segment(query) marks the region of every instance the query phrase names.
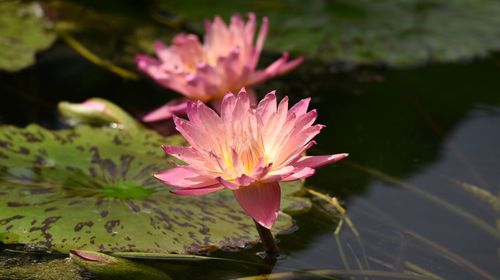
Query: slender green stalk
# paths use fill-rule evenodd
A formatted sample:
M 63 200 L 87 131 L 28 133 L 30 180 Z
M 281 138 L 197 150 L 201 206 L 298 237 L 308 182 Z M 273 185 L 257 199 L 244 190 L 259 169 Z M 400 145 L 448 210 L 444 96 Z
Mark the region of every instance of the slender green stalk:
M 73 37 L 65 32 L 59 32 L 59 37 L 74 50 L 83 57 L 91 62 L 112 72 L 124 78 L 128 79 L 137 80 L 141 78 L 138 75 L 132 72 L 122 68 L 115 65 L 109 61 L 102 59 L 93 53 Z
M 264 227 L 254 220 L 255 224 L 263 245 L 265 251 L 265 255 L 264 260 L 267 262 L 271 263 L 275 263 L 276 262 L 278 257 L 279 257 L 279 249 L 273 236 L 270 230 Z

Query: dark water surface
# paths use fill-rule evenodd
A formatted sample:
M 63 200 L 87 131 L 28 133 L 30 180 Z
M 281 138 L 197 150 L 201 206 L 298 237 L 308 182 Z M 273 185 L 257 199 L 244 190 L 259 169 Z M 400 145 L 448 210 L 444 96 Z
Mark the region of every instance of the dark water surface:
M 219 279 L 241 277 L 271 272 L 275 273 L 316 269 L 336 270 L 337 279 L 412 279 L 408 271 L 417 271 L 431 279 L 500 279 L 500 221 L 498 204 L 500 184 L 500 59 L 497 55 L 490 59 L 458 64 L 435 65 L 409 70 L 391 70 L 362 68 L 346 73 L 331 72 L 328 67 L 309 62 L 298 71 L 258 87 L 259 95 L 276 88 L 281 96 L 290 95 L 293 103 L 307 96 L 313 97 L 312 106 L 319 110 L 319 122 L 328 125 L 317 139 L 318 145 L 312 149 L 312 154 L 348 152 L 350 157 L 342 163 L 322 168 L 306 183 L 315 189 L 339 198 L 346 206 L 348 215 L 354 224 L 354 230 L 345 222 L 338 228 L 338 221 L 321 207 L 316 207 L 309 213 L 296 216 L 297 232 L 280 237 L 280 246 L 286 257 L 270 269 L 252 265 L 213 262 L 194 264 L 167 264 L 163 262 L 146 262 L 166 271 L 176 279 Z M 63 46 L 58 46 L 41 56 L 36 66 L 16 74 L 0 74 L 0 88 L 3 98 L 0 104 L 0 123 L 22 126 L 34 122 L 50 128 L 64 128 L 56 113 L 57 102 L 63 100 L 79 102 L 95 95 L 111 100 L 134 114 L 140 114 L 175 96 L 144 79 L 137 82 L 125 81 L 85 61 Z M 212 255 L 260 262 L 255 253 L 261 250 L 260 245 L 241 252 L 217 252 Z M 307 274 L 311 278 L 324 278 L 319 275 Z M 359 271 L 365 271 L 365 276 L 360 276 Z

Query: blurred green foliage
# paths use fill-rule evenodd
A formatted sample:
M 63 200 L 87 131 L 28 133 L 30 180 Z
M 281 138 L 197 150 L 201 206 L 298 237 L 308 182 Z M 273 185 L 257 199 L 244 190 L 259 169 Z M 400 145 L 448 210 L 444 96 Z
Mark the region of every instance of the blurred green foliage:
M 259 17 L 269 16 L 270 20 L 270 32 L 265 48 L 274 51 L 290 51 L 297 55 L 304 55 L 327 62 L 336 62 L 352 66 L 362 64 L 404 67 L 433 62 L 450 62 L 485 55 L 500 48 L 500 2 L 491 0 L 399 0 L 395 1 L 383 0 L 378 1 L 360 0 L 321 0 L 301 1 L 297 0 L 189 1 L 157 0 L 145 1 L 100 1 L 90 0 L 70 1 L 49 0 L 40 2 L 5 1 L 0 6 L 0 47 L 2 51 L 0 57 L 0 69 L 15 71 L 32 64 L 34 53 L 50 46 L 55 37 L 54 33 L 71 33 L 94 53 L 108 61 L 134 69 L 134 55 L 139 52 L 152 52 L 153 41 L 157 39 L 168 41 L 176 32 L 188 32 L 202 34 L 203 19 L 212 19 L 216 15 L 220 15 L 227 21 L 233 13 L 245 14 L 253 10 Z
M 50 23 L 44 17 L 44 13 L 41 6 L 37 3 L 25 3 L 18 1 L 0 1 L 0 70 L 15 71 L 19 70 L 34 63 L 35 59 L 34 55 L 38 51 L 46 49 L 53 43 L 56 37 L 53 31 L 50 27 Z

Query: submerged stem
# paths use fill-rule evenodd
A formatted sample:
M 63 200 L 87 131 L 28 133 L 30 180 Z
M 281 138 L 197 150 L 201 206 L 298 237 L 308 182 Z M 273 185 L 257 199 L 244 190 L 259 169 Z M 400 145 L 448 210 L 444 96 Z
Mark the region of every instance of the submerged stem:
M 277 259 L 279 256 L 279 249 L 273 236 L 270 230 L 269 229 L 264 227 L 254 220 L 255 224 L 263 245 L 266 254 L 264 259 L 268 262 L 275 263 Z

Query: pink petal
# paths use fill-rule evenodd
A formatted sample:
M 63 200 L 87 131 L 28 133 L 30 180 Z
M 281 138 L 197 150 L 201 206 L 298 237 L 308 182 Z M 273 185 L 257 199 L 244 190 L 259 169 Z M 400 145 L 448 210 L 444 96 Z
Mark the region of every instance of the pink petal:
M 263 184 L 256 184 L 241 188 L 237 190 L 233 190 L 233 194 L 240 205 L 245 211 L 248 214 L 257 222 L 261 225 L 269 229 L 273 226 L 277 218 L 280 206 L 280 187 L 278 183 L 265 183 Z
M 344 158 L 348 156 L 348 154 L 346 153 L 343 153 L 339 154 L 330 155 L 314 156 L 305 156 L 292 163 L 293 166 L 298 167 L 304 167 L 317 168 L 323 166 L 327 164 L 333 163 Z
M 280 168 L 267 173 L 267 175 L 262 179 L 260 181 L 269 183 L 272 182 L 276 182 L 280 181 L 294 173 L 296 168 L 292 166 L 286 166 L 281 168 Z
M 299 117 L 307 112 L 307 111 L 311 98 L 307 98 L 300 100 L 300 101 L 290 108 L 289 113 L 293 113 L 298 117 Z
M 185 99 L 177 99 L 169 102 L 149 113 L 141 119 L 145 122 L 153 122 L 157 121 L 171 118 L 175 115 L 184 115 L 186 112 L 188 101 Z
M 304 60 L 304 58 L 302 57 L 298 57 L 291 61 L 289 61 L 277 69 L 275 73 L 274 72 L 275 77 L 276 75 L 280 75 L 290 71 L 299 66 Z
M 253 70 L 257 67 L 260 55 L 264 45 L 267 35 L 269 28 L 269 22 L 267 17 L 263 17 L 263 22 L 259 31 L 258 37 L 257 38 L 256 45 L 250 59 L 249 58 L 248 67 L 252 70 Z
M 187 167 L 179 166 L 179 167 L 168 169 L 154 175 L 154 177 L 158 179 L 164 183 L 171 186 L 191 188 L 195 187 L 196 188 L 203 187 L 214 184 L 215 182 L 214 180 L 194 172 Z
M 235 180 L 239 183 L 240 187 L 243 186 L 247 186 L 255 182 L 255 178 L 254 180 L 253 178 L 248 176 L 248 175 L 243 174 L 238 178 Z
M 266 165 L 264 165 L 264 159 L 260 157 L 259 161 L 250 173 L 250 176 L 258 180 L 267 175 L 271 168 L 273 164 L 274 163 L 270 163 Z
M 298 132 L 291 136 L 291 137 L 287 142 L 282 148 L 283 154 L 287 154 L 288 152 L 293 151 L 300 147 L 305 145 L 313 138 L 317 135 L 324 126 L 322 125 L 316 125 L 305 128 L 299 132 Z
M 289 181 L 293 181 L 301 179 L 304 179 L 313 175 L 314 175 L 315 171 L 314 169 L 307 167 L 303 167 L 305 168 L 296 169 L 296 171 L 289 176 L 281 180 L 285 182 Z
M 298 159 L 298 157 L 301 157 L 302 153 L 303 153 L 309 149 L 314 145 L 317 143 L 314 140 L 309 142 L 306 145 L 302 146 L 296 147 L 296 149 L 292 151 L 286 150 L 288 151 L 282 151 L 282 152 L 276 160 L 275 164 L 278 166 L 284 165 L 288 165 Z
M 239 187 L 239 185 L 237 184 L 226 180 L 221 177 L 217 177 L 216 179 L 218 183 L 226 188 L 233 190 L 238 189 Z
M 210 108 L 200 101 L 194 103 L 189 103 L 186 111 L 188 117 L 192 124 L 205 131 L 205 133 L 212 134 L 216 137 L 220 137 L 224 134 L 222 121 L 218 114 L 214 110 Z
M 236 117 L 241 115 L 241 113 L 246 112 L 250 107 L 250 99 L 245 89 L 246 88 L 242 88 L 238 94 L 236 96 L 236 102 L 233 113 L 233 121 L 239 117 Z
M 180 132 L 189 143 L 193 147 L 208 151 L 210 151 L 217 147 L 217 144 L 212 136 L 208 134 L 204 127 L 200 127 L 196 125 L 189 121 L 183 119 L 173 115 L 173 118 L 176 130 Z
M 166 153 L 179 159 L 186 163 L 187 163 L 191 166 L 193 165 L 198 167 L 204 165 L 206 161 L 206 159 L 202 157 L 196 149 L 192 147 L 178 146 L 162 146 L 163 149 Z
M 282 57 L 267 67 L 266 69 L 254 72 L 253 76 L 249 79 L 248 85 L 254 85 L 271 78 L 285 73 L 295 68 L 303 62 L 303 58 L 301 57 L 295 59 L 289 62 L 288 61 L 288 53 L 284 53 Z
M 224 97 L 222 101 L 221 110 L 221 117 L 224 121 L 225 123 L 229 123 L 231 122 L 232 114 L 234 110 L 237 101 L 236 97 L 233 93 L 229 93 L 224 96 Z
M 217 184 L 216 184 L 201 188 L 182 188 L 170 191 L 173 193 L 179 195 L 203 195 L 223 189 L 223 187 Z
M 277 104 L 276 96 L 275 91 L 271 91 L 259 102 L 256 109 L 256 113 L 257 117 L 261 122 L 263 124 L 267 123 L 272 114 L 276 112 Z

